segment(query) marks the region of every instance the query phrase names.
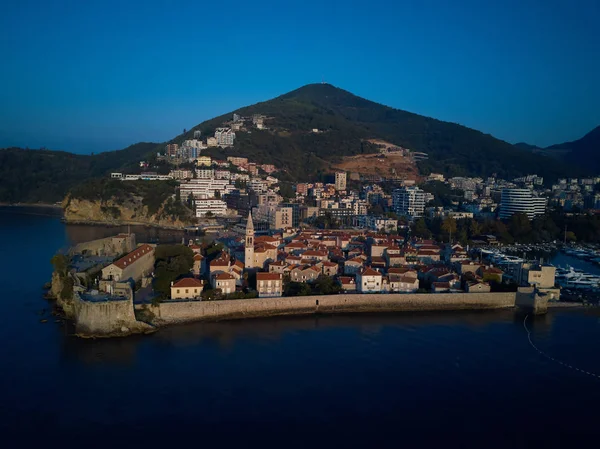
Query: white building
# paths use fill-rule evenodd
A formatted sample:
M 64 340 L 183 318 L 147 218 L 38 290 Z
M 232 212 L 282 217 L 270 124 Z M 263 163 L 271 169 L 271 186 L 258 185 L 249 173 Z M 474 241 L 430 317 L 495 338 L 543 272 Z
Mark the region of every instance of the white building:
M 507 219 L 518 213 L 524 213 L 531 219 L 545 213 L 547 198 L 539 197 L 535 197 L 530 189 L 509 188 L 511 189 L 503 189 L 501 195 L 501 200 L 499 216 L 500 219 Z
M 370 215 L 360 215 L 356 217 L 355 222 L 356 226 L 367 229 L 375 231 L 380 231 L 389 232 L 396 231 L 398 227 L 398 220 L 390 218 L 385 217 L 381 217 Z
M 356 281 L 357 291 L 361 293 L 379 293 L 382 289 L 382 274 L 374 269 L 368 267 L 364 267 L 357 273 L 356 277 Z
M 395 189 L 392 194 L 393 208 L 396 214 L 413 218 L 421 217 L 423 215 L 425 206 L 425 193 L 419 187 L 404 187 L 399 189 Z
M 197 179 L 192 179 L 186 182 L 181 182 L 180 189 L 181 198 L 186 200 L 191 193 L 195 199 L 203 199 L 214 198 L 215 194 L 217 191 L 222 195 L 224 195 L 232 192 L 235 188 L 228 180 L 206 179 Z
M 199 168 L 196 170 L 197 178 L 206 179 L 211 179 L 215 177 L 214 174 L 214 170 L 209 168 Z
M 227 206 L 225 202 L 221 200 L 217 199 L 196 199 L 196 217 L 204 217 L 208 214 L 212 216 L 221 216 L 226 215 L 227 211 Z
M 214 136 L 217 142 L 217 146 L 231 146 L 234 144 L 235 134 L 230 128 L 217 128 Z

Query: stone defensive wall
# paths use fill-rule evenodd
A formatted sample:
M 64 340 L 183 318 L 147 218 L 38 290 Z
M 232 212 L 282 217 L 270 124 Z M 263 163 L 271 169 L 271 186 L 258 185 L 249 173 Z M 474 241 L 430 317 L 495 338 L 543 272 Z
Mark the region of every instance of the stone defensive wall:
M 98 302 L 94 302 L 83 300 L 75 291 L 73 301 L 75 328 L 76 333 L 80 336 L 93 337 L 101 337 L 127 335 L 138 333 L 150 332 L 154 330 L 153 327 L 143 322 L 137 321 L 134 310 L 133 304 L 131 298 L 124 298 L 121 300 L 114 300 Z
M 295 315 L 321 313 L 380 312 L 413 311 L 470 310 L 499 309 L 515 307 L 516 293 L 442 293 L 440 294 L 347 294 L 315 296 L 268 298 L 214 301 L 166 301 L 157 306 L 148 308 L 155 316 L 156 324 L 170 324 L 189 321 L 233 319 L 282 315 Z

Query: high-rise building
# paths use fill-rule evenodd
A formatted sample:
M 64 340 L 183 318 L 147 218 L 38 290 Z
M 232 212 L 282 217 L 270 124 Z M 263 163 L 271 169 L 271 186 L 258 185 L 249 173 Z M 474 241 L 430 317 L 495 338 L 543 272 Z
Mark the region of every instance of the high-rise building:
M 393 204 L 393 208 L 396 214 L 412 218 L 420 217 L 423 215 L 425 206 L 425 192 L 417 187 L 412 186 L 410 187 L 405 187 L 394 190 L 392 196 Z
M 502 219 L 507 219 L 518 213 L 524 213 L 531 219 L 545 213 L 547 198 L 534 196 L 532 191 L 528 189 L 518 188 L 508 188 L 502 190 L 501 196 L 499 218 Z
M 193 135 L 194 139 L 199 139 L 201 138 L 201 134 L 202 134 L 200 130 L 195 130 Z
M 176 157 L 178 152 L 179 146 L 178 144 L 167 144 L 165 148 L 165 152 L 167 156 L 172 157 Z
M 346 172 L 336 172 L 335 175 L 335 189 L 339 191 L 343 191 L 346 190 L 347 183 L 347 179 Z

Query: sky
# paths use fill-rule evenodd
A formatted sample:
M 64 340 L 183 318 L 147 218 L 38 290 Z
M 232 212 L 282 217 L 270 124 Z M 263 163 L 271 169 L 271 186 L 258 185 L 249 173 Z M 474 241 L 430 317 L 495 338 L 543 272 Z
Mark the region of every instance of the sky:
M 207 2 L 203 1 L 5 0 L 0 3 L 0 146 L 40 147 L 84 153 L 120 149 L 139 141 L 165 141 L 205 120 L 322 80 L 365 98 L 400 109 L 465 125 L 513 143 L 523 141 L 542 146 L 577 139 L 600 124 L 600 0 L 439 0 L 351 1 L 304 0 Z

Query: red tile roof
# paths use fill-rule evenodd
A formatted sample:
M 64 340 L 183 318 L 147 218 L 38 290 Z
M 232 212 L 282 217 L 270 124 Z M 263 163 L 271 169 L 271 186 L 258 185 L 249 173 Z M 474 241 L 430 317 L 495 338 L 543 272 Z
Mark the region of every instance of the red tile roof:
M 278 273 L 256 272 L 256 277 L 257 281 L 264 280 L 281 280 L 282 278 L 282 274 Z
M 112 263 L 121 269 L 125 269 L 129 265 L 133 264 L 143 256 L 149 253 L 154 251 L 153 247 L 147 244 L 142 244 L 134 250 L 116 261 Z
M 173 288 L 192 288 L 203 287 L 203 281 L 195 279 L 196 278 L 184 278 L 177 281 L 170 287 Z
M 369 267 L 364 267 L 360 272 L 361 275 L 364 276 L 381 276 L 383 275 L 379 272 Z
M 232 275 L 233 274 L 223 272 L 215 276 L 215 279 L 220 280 L 231 280 L 236 278 Z

